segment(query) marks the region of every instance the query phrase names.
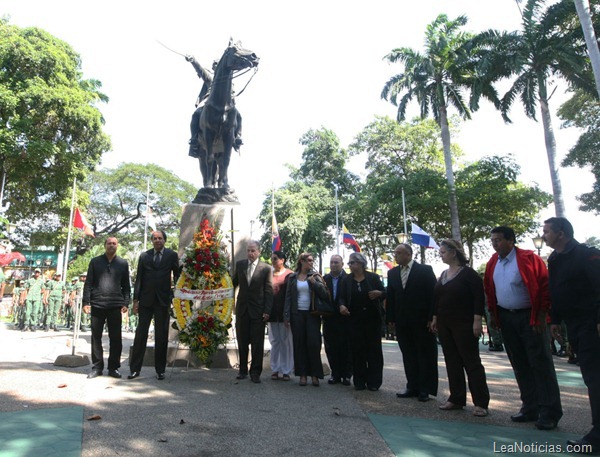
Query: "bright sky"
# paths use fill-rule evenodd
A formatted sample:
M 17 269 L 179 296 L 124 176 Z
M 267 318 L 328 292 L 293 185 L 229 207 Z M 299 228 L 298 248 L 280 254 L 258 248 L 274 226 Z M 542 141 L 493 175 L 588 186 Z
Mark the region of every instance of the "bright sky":
M 242 155 L 233 154 L 229 173 L 230 183 L 240 198 L 245 216 L 236 218 L 250 230 L 250 220 L 256 218 L 265 193 L 289 179 L 285 163 L 299 165 L 302 149 L 297 140 L 308 130 L 326 127 L 337 133 L 344 148 L 377 115 L 395 116 L 395 107 L 378 97 L 387 78 L 400 72 L 402 67 L 387 64 L 381 58 L 395 47 L 422 48 L 425 27 L 441 12 L 452 18 L 464 13 L 470 19 L 465 30 L 478 31 L 490 28 L 518 30 L 520 18 L 515 0 L 421 0 L 417 2 L 381 0 L 362 2 L 306 0 L 292 5 L 278 1 L 229 0 L 220 2 L 107 0 L 97 3 L 56 0 L 3 0 L 0 14 L 10 16 L 12 25 L 37 26 L 70 43 L 82 57 L 84 76 L 100 80 L 111 102 L 100 107 L 106 119 L 106 130 L 111 136 L 114 150 L 104 156 L 103 166 L 113 167 L 124 161 L 157 163 L 200 187 L 201 179 L 197 161 L 187 156 L 190 118 L 201 83 L 190 64 L 184 58 L 163 48 L 158 40 L 182 54 L 193 54 L 206 67 L 224 52 L 230 36 L 261 57 L 259 71 L 236 102 L 244 120 Z M 538 182 L 544 190 L 551 192 L 542 125 L 525 118 L 519 105 L 512 109 L 513 125 L 505 125 L 489 103 L 463 125 L 457 141 L 470 160 L 493 154 L 514 154 L 522 168 L 521 180 Z M 597 234 L 598 217 L 579 212 L 574 196 L 591 189 L 592 175 L 577 168 L 561 171 L 568 217 L 574 222 L 576 236 L 581 239 Z M 579 134 L 575 131 L 560 130 L 557 118 L 554 123 L 560 159 L 567 153 Z M 559 89 L 550 103 L 554 110 L 568 97 Z M 235 88 L 239 91 L 248 79 L 242 76 Z M 553 207 L 539 219 L 553 215 Z M 363 163 L 352 163 L 361 172 Z

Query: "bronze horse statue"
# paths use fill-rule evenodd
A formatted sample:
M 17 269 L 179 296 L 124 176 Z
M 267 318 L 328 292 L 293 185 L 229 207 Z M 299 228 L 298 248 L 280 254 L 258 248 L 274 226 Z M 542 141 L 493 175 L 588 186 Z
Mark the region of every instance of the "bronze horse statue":
M 252 51 L 242 48 L 240 42 L 234 43 L 232 39 L 218 63 L 215 72 L 210 88 L 210 93 L 206 101 L 199 118 L 199 132 L 196 139 L 199 152 L 200 169 L 203 179 L 203 188 L 217 188 L 226 190 L 229 188 L 227 175 L 230 158 L 237 131 L 241 128 L 239 114 L 235 106 L 235 102 L 232 92 L 232 80 L 235 72 L 258 66 L 259 58 Z

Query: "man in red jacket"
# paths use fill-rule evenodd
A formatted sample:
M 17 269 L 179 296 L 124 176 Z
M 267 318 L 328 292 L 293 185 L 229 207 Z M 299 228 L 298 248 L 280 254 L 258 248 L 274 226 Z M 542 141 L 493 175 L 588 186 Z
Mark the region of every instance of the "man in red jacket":
M 547 325 L 547 316 L 550 306 L 548 283 L 548 272 L 543 260 L 532 251 L 515 248 L 516 237 L 513 228 L 499 226 L 491 231 L 492 246 L 496 252 L 486 265 L 484 283 L 490 316 L 490 325 L 501 330 L 503 340 L 519 387 L 522 404 L 520 411 L 510 417 L 513 422 L 535 422 L 536 427 L 541 430 L 553 430 L 563 415 L 557 379 L 550 349 Z

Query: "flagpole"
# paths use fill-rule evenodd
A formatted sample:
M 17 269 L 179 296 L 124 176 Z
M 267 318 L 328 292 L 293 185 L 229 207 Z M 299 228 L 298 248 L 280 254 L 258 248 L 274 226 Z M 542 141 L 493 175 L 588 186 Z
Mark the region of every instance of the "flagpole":
M 339 222 L 338 201 L 338 185 L 335 183 L 333 183 L 335 191 L 335 203 L 336 225 L 336 252 L 338 256 L 340 253 L 340 245 L 339 240 L 340 236 L 339 229 Z
M 408 236 L 407 226 L 406 213 L 405 198 L 404 189 L 402 186 L 401 193 L 402 197 L 403 215 L 404 229 L 404 233 Z
M 274 234 L 273 230 L 274 228 L 273 226 L 275 218 L 274 207 L 274 183 L 272 183 L 272 218 L 271 237 L 271 246 L 273 246 L 274 240 Z M 273 250 L 273 247 L 270 249 Z
M 72 191 L 72 199 L 71 203 L 69 220 L 68 225 L 68 234 L 65 253 L 64 258 L 62 275 L 63 281 L 67 282 L 67 271 L 69 259 L 71 242 L 72 238 L 73 222 L 73 218 L 75 202 L 76 184 L 76 178 L 74 178 L 73 186 Z
M 147 180 L 147 184 L 146 205 L 146 209 L 145 222 L 144 229 L 143 248 L 143 252 L 145 252 L 147 248 L 147 233 L 148 225 L 149 203 L 150 183 L 150 179 L 148 176 Z

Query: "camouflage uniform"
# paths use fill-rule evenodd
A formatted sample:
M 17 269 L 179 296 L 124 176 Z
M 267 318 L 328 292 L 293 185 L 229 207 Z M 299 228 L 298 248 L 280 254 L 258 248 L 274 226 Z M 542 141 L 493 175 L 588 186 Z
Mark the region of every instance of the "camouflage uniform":
M 42 290 L 44 286 L 44 278 L 40 276 L 37 279 L 33 277 L 25 281 L 23 294 L 26 294 L 25 301 L 25 308 L 24 331 L 29 328 L 31 331 L 35 331 L 42 305 Z
M 75 313 L 76 297 L 76 290 L 77 278 L 73 278 L 72 283 L 66 286 L 67 302 L 64 309 L 65 326 L 70 329 L 73 325 Z
M 60 280 L 60 275 L 55 275 L 53 280 L 46 285 L 47 296 L 46 294 L 47 310 L 47 319 L 45 327 L 46 332 L 49 328 L 53 328 L 55 331 L 59 331 L 57 327 L 58 316 L 64 300 L 65 292 L 65 283 Z

